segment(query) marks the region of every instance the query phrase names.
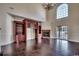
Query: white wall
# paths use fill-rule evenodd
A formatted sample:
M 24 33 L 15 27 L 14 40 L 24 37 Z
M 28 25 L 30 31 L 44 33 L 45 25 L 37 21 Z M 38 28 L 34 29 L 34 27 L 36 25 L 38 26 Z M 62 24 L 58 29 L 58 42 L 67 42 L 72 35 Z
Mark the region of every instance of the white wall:
M 40 21 L 44 21 L 45 19 L 45 11 L 41 4 L 40 3 L 38 4 L 30 3 L 28 4 L 24 3 L 26 4 L 22 3 L 24 4 L 20 3 L 22 4 L 18 3 L 20 4 L 15 3 L 17 4 L 9 4 L 5 3 L 7 4 L 1 4 L 4 5 L 3 7 L 6 11 L 7 12 L 20 16 L 21 16 L 32 19 Z M 14 9 L 13 10 L 8 7 L 13 7 Z
M 12 21 L 15 20 L 12 16 L 8 14 L 8 13 L 12 14 L 26 18 L 35 19 L 33 20 L 41 21 L 45 21 L 45 12 L 41 5 L 42 4 L 28 4 L 24 3 L 26 4 L 0 4 L 0 27 L 2 28 L 1 32 L 1 36 L 0 39 L 1 37 L 0 41 L 0 45 L 5 45 L 13 42 L 14 41 L 13 38 L 13 34 L 12 31 L 13 33 L 12 28 Z M 15 9 L 10 9 L 9 7 L 13 7 Z
M 1 29 L 0 31 L 0 43 L 1 41 Z M 0 45 L 1 47 L 1 43 Z
M 0 47 L 0 54 L 1 52 L 1 45 Z
M 46 21 L 42 23 L 41 22 L 42 28 L 42 30 L 51 30 L 51 26 L 50 22 Z
M 1 45 L 5 45 L 13 42 L 14 41 L 13 38 L 13 30 L 12 25 L 13 27 L 12 23 L 13 25 L 12 21 L 14 20 L 13 17 L 8 14 L 6 14 L 5 24 L 2 24 L 6 26 L 4 27 L 2 27 L 1 38 L 0 43 Z
M 1 30 L 3 29 L 0 29 L 0 43 L 1 41 Z M 0 28 L 2 28 L 1 26 L 2 22 L 1 24 L 1 18 L 0 21 Z M 0 17 L 1 17 L 1 16 L 0 15 Z M 0 44 L 0 46 L 1 46 L 1 45 Z

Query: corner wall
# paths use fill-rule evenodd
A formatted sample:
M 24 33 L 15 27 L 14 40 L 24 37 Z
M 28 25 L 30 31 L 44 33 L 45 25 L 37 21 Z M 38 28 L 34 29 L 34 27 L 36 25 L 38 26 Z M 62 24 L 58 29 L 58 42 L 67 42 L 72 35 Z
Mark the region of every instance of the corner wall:
M 2 34 L 0 44 L 2 45 L 6 45 L 11 43 L 14 42 L 13 35 L 13 23 L 12 23 L 14 19 L 13 18 L 11 15 L 7 14 L 6 13 L 6 17 L 5 24 L 3 24 L 7 27 L 1 29 L 5 29 L 5 31 L 3 30 L 4 31 L 0 34 Z M 3 34 L 3 32 L 4 32 L 4 33 Z
M 68 6 L 69 6 L 68 10 L 69 8 L 69 14 L 68 15 L 70 16 L 60 19 L 57 20 L 56 17 L 56 11 L 59 4 L 56 4 L 56 7 L 55 5 L 53 9 L 49 11 L 49 14 L 48 19 L 50 20 L 53 34 L 55 35 L 53 35 L 55 38 L 56 27 L 60 25 L 64 25 L 63 26 L 65 25 L 69 27 L 68 31 L 68 35 L 69 39 L 68 40 L 70 41 L 79 42 L 79 4 L 75 3 L 77 4 L 74 3 L 70 4 L 69 2 Z

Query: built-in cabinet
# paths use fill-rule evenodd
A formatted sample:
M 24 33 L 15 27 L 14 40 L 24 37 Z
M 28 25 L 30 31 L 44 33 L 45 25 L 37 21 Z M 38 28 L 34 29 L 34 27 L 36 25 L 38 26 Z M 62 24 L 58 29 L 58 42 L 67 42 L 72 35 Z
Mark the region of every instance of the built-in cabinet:
M 37 44 L 39 37 L 38 35 L 41 34 L 41 27 L 40 22 L 29 19 L 25 19 L 22 21 L 14 21 L 14 31 L 15 41 L 18 43 L 23 41 L 27 42 L 27 40 L 32 40 L 33 38 L 36 42 Z
M 24 28 L 24 23 L 19 21 L 14 21 L 14 34 L 15 42 L 19 43 L 20 42 L 25 41 L 24 33 L 24 29 L 23 26 Z
M 41 33 L 41 27 L 40 29 L 41 25 L 40 28 L 38 22 L 39 24 L 40 22 L 28 19 L 24 19 L 23 23 L 24 21 L 24 31 L 25 39 L 28 40 L 35 39 L 36 43 L 38 42 L 38 38 L 40 37 L 37 35 Z

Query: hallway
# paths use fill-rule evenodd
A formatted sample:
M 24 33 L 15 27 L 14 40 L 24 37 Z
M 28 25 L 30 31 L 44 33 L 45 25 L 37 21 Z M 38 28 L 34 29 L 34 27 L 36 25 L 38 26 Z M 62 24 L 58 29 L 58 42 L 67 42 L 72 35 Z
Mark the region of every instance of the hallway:
M 17 43 L 15 43 L 8 45 L 2 47 L 2 51 L 4 56 L 70 56 L 79 55 L 79 43 L 75 43 L 64 40 L 59 40 L 55 39 L 57 40 L 52 39 L 51 38 L 49 42 L 49 39 L 43 39 L 41 44 L 35 44 L 33 40 L 28 41 L 27 46 L 26 43 L 22 42 L 21 41 L 20 46 L 17 47 L 16 44 Z M 31 46 L 30 44 L 31 42 Z

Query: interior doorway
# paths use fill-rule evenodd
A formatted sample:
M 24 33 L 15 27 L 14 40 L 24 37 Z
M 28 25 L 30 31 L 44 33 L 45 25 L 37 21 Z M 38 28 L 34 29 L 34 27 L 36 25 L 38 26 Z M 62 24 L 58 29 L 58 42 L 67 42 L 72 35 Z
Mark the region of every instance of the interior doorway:
M 58 26 L 56 29 L 56 35 L 57 39 L 61 39 L 66 40 L 68 39 L 68 26 Z

